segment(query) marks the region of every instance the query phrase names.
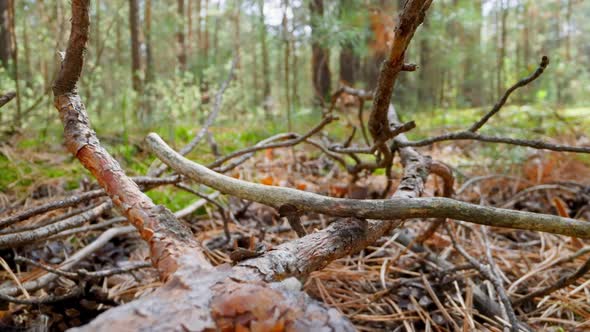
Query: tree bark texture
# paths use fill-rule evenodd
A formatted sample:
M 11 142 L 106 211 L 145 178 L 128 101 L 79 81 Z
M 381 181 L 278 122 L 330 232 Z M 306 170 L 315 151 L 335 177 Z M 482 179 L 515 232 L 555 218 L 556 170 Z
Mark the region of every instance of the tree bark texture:
M 324 7 L 323 0 L 311 0 L 310 3 L 311 23 L 312 29 L 312 79 L 314 96 L 322 100 L 328 100 L 331 92 L 331 75 L 329 67 L 330 56 L 328 48 L 322 46 L 321 36 L 318 30 L 318 22 L 323 19 L 324 11 Z
M 130 33 L 131 51 L 132 73 L 131 71 L 132 79 L 132 87 L 136 92 L 140 92 L 142 83 L 141 80 L 141 67 L 140 44 L 140 35 L 139 0 L 129 0 L 129 21 Z

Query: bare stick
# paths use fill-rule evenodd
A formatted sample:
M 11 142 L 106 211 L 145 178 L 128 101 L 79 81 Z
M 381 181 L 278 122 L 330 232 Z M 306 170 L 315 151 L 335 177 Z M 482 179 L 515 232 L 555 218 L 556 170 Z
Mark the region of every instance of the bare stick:
M 506 315 L 510 321 L 511 326 L 510 327 L 511 331 L 518 332 L 521 324 L 517 318 L 511 303 L 499 278 L 495 275 L 490 266 L 482 264 L 468 253 L 465 250 L 462 246 L 458 244 L 454 235 L 447 226 L 447 230 L 452 241 L 454 248 L 474 267 L 479 271 L 482 276 L 490 281 L 494 286 L 504 307 Z
M 144 268 L 151 267 L 151 264 L 147 262 L 128 262 L 122 266 L 105 269 L 97 271 L 92 271 L 90 272 L 84 269 L 81 269 L 74 272 L 65 271 L 61 269 L 52 267 L 48 265 L 40 263 L 25 257 L 17 256 L 13 259 L 17 262 L 29 264 L 55 274 L 68 278 L 76 280 L 81 279 L 85 280 L 90 279 L 96 279 L 111 276 L 117 274 L 122 274 L 138 270 Z
M 132 226 L 113 228 L 108 230 L 102 234 L 95 240 L 91 243 L 78 251 L 63 262 L 59 267 L 61 270 L 68 270 L 77 264 L 82 260 L 101 248 L 113 238 L 117 236 L 134 232 L 135 228 Z M 37 279 L 23 283 L 23 287 L 28 291 L 33 291 L 44 287 L 58 277 L 57 275 L 49 273 Z M 0 294 L 4 295 L 13 296 L 17 295 L 19 292 L 19 288 L 14 286 L 6 286 L 1 288 L 0 289 Z
M 537 297 L 542 297 L 552 293 L 558 290 L 566 287 L 572 284 L 576 281 L 581 278 L 590 271 L 590 258 L 588 258 L 582 266 L 581 266 L 575 271 L 569 274 L 561 276 L 558 281 L 553 284 L 533 292 L 513 301 L 514 306 L 518 306 L 524 303 Z
M 304 135 L 299 135 L 295 138 L 282 142 L 271 143 L 263 145 L 257 145 L 230 153 L 230 154 L 219 159 L 208 165 L 209 168 L 215 168 L 220 166 L 227 161 L 242 155 L 266 149 L 285 147 L 292 146 L 304 141 L 324 128 L 328 124 L 337 119 L 336 117 L 331 116 L 327 116 L 316 126 Z
M 220 173 L 225 173 L 231 170 L 240 165 L 253 156 L 255 152 L 249 152 L 234 160 L 230 163 L 216 168 L 214 169 Z M 262 140 L 255 144 L 255 146 L 263 146 L 272 142 L 290 139 L 294 139 L 298 137 L 298 135 L 293 133 L 281 133 Z
M 16 96 L 16 92 L 15 91 L 11 91 L 1 96 L 0 97 L 0 108 L 2 107 L 9 102 Z
M 70 207 L 89 200 L 106 195 L 103 189 L 97 189 L 78 195 L 73 195 L 61 200 L 49 202 L 29 209 L 20 213 L 14 214 L 6 218 L 0 220 L 0 228 L 3 228 L 36 215 L 60 208 Z
M 180 260 L 188 259 L 206 266 L 211 266 L 200 250 L 189 228 L 178 221 L 168 209 L 162 206 L 158 206 L 146 195 L 139 188 L 124 172 L 117 161 L 103 148 L 91 126 L 86 110 L 77 91 L 76 86 L 82 70 L 89 26 L 89 0 L 71 0 L 72 19 L 71 30 L 62 67 L 53 86 L 54 104 L 59 113 L 64 129 L 64 139 L 67 148 L 92 174 L 112 200 L 114 204 L 137 230 L 150 247 L 152 263 L 158 269 L 161 279 L 165 280 L 174 273 L 180 264 Z
M 432 145 L 437 142 L 455 140 L 474 140 L 486 142 L 497 143 L 529 147 L 537 149 L 541 149 L 564 152 L 587 153 L 590 153 L 590 147 L 580 147 L 551 143 L 539 140 L 530 140 L 514 138 L 490 136 L 480 134 L 467 131 L 456 132 L 437 136 L 417 141 L 409 141 L 401 144 L 402 147 L 416 147 Z
M 501 143 L 505 144 L 529 147 L 536 149 L 540 149 L 565 152 L 586 153 L 590 153 L 590 147 L 578 147 L 559 144 L 555 144 L 539 140 L 530 140 L 514 138 L 482 135 L 476 132 L 481 128 L 496 114 L 498 113 L 505 104 L 512 92 L 530 83 L 542 75 L 549 63 L 548 57 L 543 56 L 538 68 L 532 74 L 518 82 L 505 91 L 494 107 L 479 120 L 472 125 L 469 129 L 445 134 L 417 141 L 408 141 L 399 146 L 414 146 L 414 147 L 431 145 L 437 142 L 456 140 L 474 140 L 493 143 Z
M 110 201 L 101 204 L 93 209 L 50 225 L 44 226 L 34 230 L 22 232 L 3 235 L 0 236 L 0 248 L 16 247 L 31 243 L 39 240 L 47 238 L 62 231 L 76 227 L 77 227 L 87 222 L 95 219 L 112 207 L 112 203 Z
M 51 295 L 39 298 L 35 298 L 21 299 L 0 293 L 0 300 L 19 304 L 28 305 L 36 305 L 52 303 L 59 302 L 68 299 L 75 298 L 83 294 L 83 289 L 80 287 L 75 287 L 74 289 L 67 293 L 63 295 Z
M 489 112 L 483 116 L 480 120 L 473 124 L 467 131 L 475 132 L 485 125 L 485 123 L 499 111 L 503 106 L 506 102 L 511 93 L 521 87 L 525 86 L 541 76 L 544 71 L 549 63 L 549 59 L 547 56 L 543 56 L 540 63 L 538 68 L 532 74 L 525 78 L 519 81 L 504 92 L 502 96 Z
M 198 182 L 228 194 L 269 205 L 277 208 L 285 204 L 291 204 L 304 211 L 312 211 L 334 216 L 378 219 L 385 220 L 416 218 L 451 218 L 485 225 L 539 231 L 585 238 L 590 238 L 590 226 L 588 222 L 555 216 L 475 205 L 446 198 L 405 198 L 416 197 L 415 189 L 408 185 L 399 185 L 396 198 L 387 200 L 362 200 L 333 198 L 294 189 L 261 185 L 247 182 L 219 174 L 203 166 L 186 159 L 167 146 L 158 135 L 153 133 L 147 136 L 148 147 L 164 162 L 178 172 Z M 419 177 L 412 177 L 404 180 L 417 181 Z M 422 158 L 416 155 L 407 158 Z M 402 155 L 411 153 L 400 151 Z
M 66 198 L 46 203 L 21 212 L 0 220 L 0 228 L 4 228 L 15 223 L 46 212 L 62 208 L 70 207 L 95 198 L 105 196 L 106 194 L 103 189 L 98 189 L 83 193 L 79 195 L 73 195 Z M 181 181 L 181 176 L 171 176 L 163 178 L 143 177 L 135 177 L 131 178 L 136 184 L 141 185 L 144 190 L 160 185 L 176 183 Z
M 402 70 L 404 63 L 404 58 L 405 52 L 418 26 L 423 22 L 426 12 L 431 4 L 432 0 L 408 0 L 405 5 L 399 16 L 398 24 L 396 27 L 390 53 L 388 59 L 383 62 L 379 76 L 374 98 L 373 105 L 369 121 L 369 130 L 377 147 L 393 137 L 390 128 L 388 118 L 388 110 L 392 93 L 398 73 Z

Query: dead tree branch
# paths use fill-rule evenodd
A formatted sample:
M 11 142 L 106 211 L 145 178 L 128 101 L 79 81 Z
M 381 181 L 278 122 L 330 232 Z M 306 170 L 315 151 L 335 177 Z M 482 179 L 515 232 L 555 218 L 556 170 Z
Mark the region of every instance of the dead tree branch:
M 200 251 L 188 228 L 177 221 L 173 214 L 164 207 L 155 205 L 124 172 L 118 163 L 101 145 L 95 133 L 91 128 L 85 108 L 77 92 L 76 85 L 82 70 L 84 53 L 88 36 L 89 23 L 88 0 L 76 0 L 72 2 L 72 19 L 71 32 L 62 67 L 54 84 L 53 89 L 55 100 L 55 106 L 59 112 L 64 128 L 64 137 L 67 148 L 95 177 L 116 206 L 138 230 L 143 238 L 149 243 L 153 263 L 164 280 L 175 271 L 182 256 L 190 256 L 194 261 L 209 264 Z
M 417 218 L 451 218 L 491 226 L 539 231 L 585 238 L 590 238 L 590 224 L 583 221 L 555 216 L 475 205 L 446 198 L 410 198 L 417 197 L 414 187 L 402 183 L 420 181 L 421 170 L 415 170 L 412 177 L 404 177 L 395 198 L 386 200 L 362 200 L 334 198 L 289 188 L 276 187 L 246 182 L 220 174 L 181 156 L 170 148 L 157 134 L 151 133 L 147 138 L 148 147 L 164 162 L 177 172 L 223 193 L 279 208 L 283 204 L 291 204 L 302 210 L 316 212 L 334 216 L 365 218 L 385 220 Z M 405 162 L 405 168 L 425 158 L 413 151 L 399 149 L 403 160 L 410 160 L 414 163 Z
M 396 27 L 390 53 L 388 59 L 383 62 L 380 72 L 369 121 L 369 130 L 377 147 L 393 137 L 389 124 L 388 117 L 388 111 L 393 90 L 397 76 L 403 68 L 405 52 L 417 28 L 423 21 L 426 13 L 433 0 L 414 0 L 412 1 L 407 1 L 399 17 L 399 22 Z
M 266 144 L 262 145 L 257 145 L 230 153 L 230 154 L 219 159 L 208 165 L 209 168 L 215 168 L 220 166 L 227 161 L 240 156 L 261 150 L 268 149 L 286 147 L 297 145 L 320 131 L 328 124 L 332 122 L 338 118 L 329 115 L 323 119 L 320 123 L 304 135 L 290 134 L 291 135 L 296 135 L 295 137 L 286 141 Z
M 106 211 L 112 207 L 112 202 L 105 202 L 90 210 L 55 223 L 32 230 L 29 231 L 13 233 L 4 235 L 0 235 L 0 248 L 16 247 L 35 242 L 36 241 L 47 238 L 62 231 L 74 228 L 97 218 Z
M 129 330 L 175 330 L 234 329 L 243 326 L 255 325 L 262 330 L 272 330 L 275 326 L 296 330 L 325 329 L 344 331 L 353 331 L 352 324 L 333 309 L 329 309 L 308 297 L 303 292 L 285 286 L 260 283 L 260 277 L 253 271 L 234 271 L 225 266 L 213 268 L 203 255 L 199 245 L 188 228 L 180 223 L 172 213 L 164 207 L 155 205 L 125 174 L 118 164 L 100 144 L 89 124 L 85 109 L 75 88 L 82 67 L 84 50 L 88 35 L 89 13 L 89 0 L 72 0 L 72 29 L 62 70 L 54 87 L 55 104 L 64 125 L 65 140 L 68 148 L 95 177 L 116 206 L 137 230 L 150 247 L 152 263 L 166 284 L 151 295 L 105 312 L 87 325 L 76 330 L 110 331 L 114 325 Z
M 546 295 L 550 294 L 558 290 L 566 287 L 572 284 L 576 281 L 581 278 L 590 271 L 590 258 L 588 258 L 583 265 L 582 265 L 575 271 L 569 274 L 561 276 L 558 281 L 546 287 L 542 288 L 524 296 L 513 301 L 514 306 L 518 306 L 537 297 L 542 297 Z
M 512 92 L 521 87 L 525 86 L 541 76 L 544 71 L 547 67 L 549 63 L 549 59 L 547 56 L 543 56 L 540 63 L 538 68 L 532 74 L 525 78 L 519 81 L 504 92 L 504 93 L 498 102 L 494 105 L 492 109 L 487 113 L 478 121 L 471 126 L 467 131 L 475 132 L 485 125 L 485 123 L 499 111 L 503 106 Z
M 0 97 L 0 108 L 2 107 L 16 97 L 16 93 L 15 91 L 11 91 L 1 96 Z
M 539 140 L 532 140 L 484 135 L 477 133 L 492 117 L 498 113 L 505 104 L 509 96 L 516 90 L 521 87 L 525 86 L 540 77 L 549 64 L 549 57 L 543 56 L 537 69 L 527 77 L 522 79 L 506 90 L 502 96 L 496 103 L 493 108 L 467 130 L 453 132 L 416 141 L 410 141 L 400 144 L 400 146 L 407 146 L 418 147 L 431 145 L 438 142 L 456 140 L 473 140 L 494 143 L 498 143 L 521 146 L 554 151 L 581 153 L 590 153 L 590 147 L 579 147 L 552 143 Z
M 483 264 L 469 254 L 458 242 L 448 227 L 447 230 L 454 247 L 474 268 L 478 270 L 481 276 L 488 280 L 493 284 L 504 307 L 504 311 L 510 322 L 510 328 L 512 332 L 518 332 L 521 324 L 517 318 L 511 303 L 501 282 L 498 276 L 497 277 L 490 266 Z
M 0 219 L 0 229 L 4 228 L 20 221 L 22 221 L 37 215 L 57 209 L 70 207 L 100 197 L 107 195 L 103 188 L 90 191 L 77 195 L 72 195 L 66 198 L 46 203 L 12 215 L 3 219 Z M 170 176 L 162 178 L 144 177 L 135 177 L 131 178 L 135 183 L 141 186 L 143 190 L 146 190 L 161 185 L 177 183 L 182 180 L 180 176 Z

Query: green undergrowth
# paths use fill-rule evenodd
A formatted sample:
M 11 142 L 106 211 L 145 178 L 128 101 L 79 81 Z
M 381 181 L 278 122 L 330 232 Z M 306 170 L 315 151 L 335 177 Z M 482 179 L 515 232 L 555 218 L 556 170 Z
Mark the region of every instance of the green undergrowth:
M 31 186 L 53 179 L 66 190 L 77 188 L 81 178 L 91 176 L 63 147 L 60 124 L 56 122 L 40 128 L 29 128 L 28 133 L 11 144 L 11 153 L 0 151 L 0 191 L 21 196 L 29 194 Z M 590 108 L 574 108 L 555 110 L 547 106 L 506 106 L 480 132 L 487 134 L 526 138 L 549 139 L 553 137 L 567 134 L 590 127 Z M 190 141 L 200 129 L 198 122 L 176 121 L 172 124 L 164 124 L 147 129 L 122 130 L 116 126 L 108 126 L 105 122 L 97 121 L 99 125 L 96 130 L 108 151 L 112 153 L 129 175 L 145 175 L 155 158 L 146 150 L 143 139 L 148 132 L 154 131 L 175 149 L 179 149 Z M 266 120 L 259 112 L 241 115 L 239 119 L 221 114 L 210 130 L 222 155 L 253 145 L 261 140 L 288 130 L 286 116 L 278 115 Z M 407 134 L 411 139 L 420 139 L 439 133 L 467 128 L 489 109 L 448 109 L 410 114 L 402 114 L 404 121 L 415 120 L 418 127 Z M 526 148 L 494 144 L 482 144 L 473 156 L 450 156 L 449 162 L 456 166 L 459 173 L 463 170 L 468 173 L 470 168 L 483 164 L 501 171 L 509 171 L 513 165 L 524 162 L 530 153 Z M 194 196 L 172 187 L 154 189 L 147 194 L 157 203 L 166 205 L 174 210 L 185 206 L 195 200 Z M 326 127 L 325 131 L 332 142 L 344 142 L 352 131 L 352 125 L 357 125 L 355 111 L 351 113 L 335 113 L 340 118 Z M 302 134 L 308 131 L 320 122 L 321 116 L 319 110 L 301 109 L 294 112 L 292 119 L 293 131 Z M 207 164 L 215 159 L 205 138 L 188 157 L 202 164 Z M 321 152 L 312 147 L 304 147 L 313 156 L 319 156 Z M 363 145 L 362 134 L 358 130 L 354 140 Z M 590 155 L 578 155 L 581 161 L 590 163 Z M 376 170 L 375 175 L 383 174 L 383 170 Z M 369 109 L 368 105 L 364 115 L 368 116 Z

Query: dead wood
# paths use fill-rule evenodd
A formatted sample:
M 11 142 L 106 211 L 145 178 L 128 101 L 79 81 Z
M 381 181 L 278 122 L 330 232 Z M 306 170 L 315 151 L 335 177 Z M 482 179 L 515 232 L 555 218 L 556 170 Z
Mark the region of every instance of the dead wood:
M 154 294 L 107 312 L 79 330 L 111 330 L 114 325 L 120 330 L 152 330 L 157 331 L 186 329 L 190 330 L 223 329 L 246 327 L 253 329 L 306 330 L 324 328 L 335 330 L 352 330 L 352 324 L 334 309 L 329 309 L 306 296 L 303 292 L 261 282 L 256 274 L 243 271 L 237 273 L 228 267 L 213 268 L 203 255 L 191 232 L 165 207 L 155 205 L 124 172 L 116 161 L 100 144 L 89 123 L 85 108 L 76 90 L 76 84 L 82 70 L 84 49 L 88 38 L 89 16 L 89 0 L 73 0 L 71 4 L 72 14 L 72 28 L 62 68 L 54 85 L 55 104 L 64 126 L 64 135 L 67 148 L 95 177 L 116 206 L 149 244 L 153 266 L 158 269 L 161 279 L 168 282 Z
M 15 91 L 11 91 L 6 93 L 5 94 L 0 96 L 0 107 L 2 107 L 16 97 L 16 93 Z

